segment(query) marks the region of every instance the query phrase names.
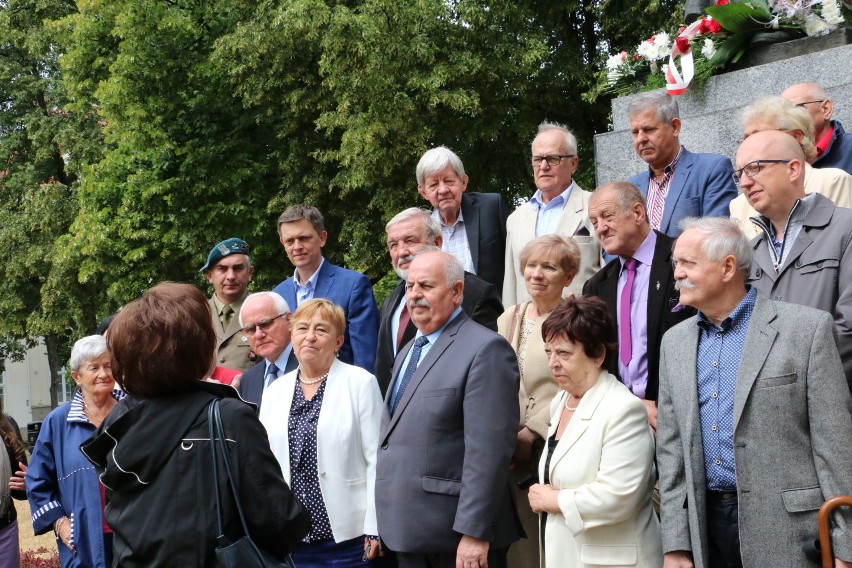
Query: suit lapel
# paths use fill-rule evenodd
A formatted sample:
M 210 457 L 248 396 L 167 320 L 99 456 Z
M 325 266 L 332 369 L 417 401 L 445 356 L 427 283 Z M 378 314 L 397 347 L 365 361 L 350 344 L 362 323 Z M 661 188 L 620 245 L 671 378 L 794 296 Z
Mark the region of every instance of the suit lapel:
M 697 368 L 697 360 L 698 336 L 699 328 L 694 317 L 686 327 L 684 340 L 685 348 L 679 351 L 678 363 L 675 367 L 678 371 L 674 377 L 684 377 L 690 380 L 674 380 L 669 381 L 677 395 L 671 397 L 676 401 L 680 400 L 686 410 L 686 431 L 690 439 L 690 447 L 700 447 L 701 428 L 699 415 L 696 372 Z
M 682 193 L 693 167 L 693 156 L 688 150 L 683 149 L 673 176 L 665 201 L 663 214 L 660 231 L 666 234 L 671 234 L 670 225 L 672 214 Z
M 569 236 L 575 235 L 582 225 L 583 213 L 582 189 L 575 183 L 566 203 L 557 227 L 557 234 Z
M 776 315 L 776 310 L 770 301 L 758 294 L 750 319 L 738 371 L 735 388 L 733 424 L 735 431 L 755 381 L 767 358 L 778 333 L 770 324 Z
M 527 243 L 535 238 L 535 232 L 537 216 L 537 209 L 532 205 L 528 203 L 517 210 L 520 217 L 519 222 L 514 225 L 517 234 L 511 238 L 517 243 L 525 243 L 519 246 L 518 251 Z
M 330 298 L 330 292 L 333 286 L 335 273 L 334 266 L 327 260 L 324 261 L 319 271 L 314 294 L 314 298 Z
M 671 249 L 672 241 L 658 232 L 650 273 L 647 307 L 647 339 L 648 345 L 656 345 L 660 340 L 661 319 L 662 321 L 665 311 L 672 309 L 667 304 L 668 292 L 672 284 L 673 274 L 671 263 Z
M 479 268 L 479 251 L 480 229 L 480 215 L 476 197 L 465 193 L 462 198 L 461 207 L 462 214 L 464 221 L 464 226 L 474 267 L 478 272 Z
M 448 326 L 440 335 L 436 342 L 421 360 L 415 372 L 405 390 L 390 421 L 387 432 L 381 437 L 385 438 L 392 432 L 427 373 L 443 354 L 455 342 L 455 336 L 463 322 L 468 319 L 462 311 Z M 386 408 L 388 408 L 399 372 L 400 368 L 413 344 L 409 342 L 396 358 L 391 382 L 386 397 Z
M 582 436 L 587 431 L 589 424 L 605 395 L 613 386 L 615 378 L 604 370 L 598 380 L 583 397 L 574 416 L 567 426 L 554 451 L 550 465 L 550 474 L 554 470 L 556 465 Z M 563 405 L 567 395 L 562 393 L 560 400 Z

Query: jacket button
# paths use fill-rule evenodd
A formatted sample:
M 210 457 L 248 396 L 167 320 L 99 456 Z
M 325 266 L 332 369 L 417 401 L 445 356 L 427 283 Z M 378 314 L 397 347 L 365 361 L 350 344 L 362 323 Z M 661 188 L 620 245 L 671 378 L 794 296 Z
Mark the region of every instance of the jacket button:
M 755 277 L 757 279 L 761 278 L 762 274 L 762 269 L 759 268 L 756 270 Z
M 225 359 L 224 358 L 220 358 L 219 361 L 220 363 L 224 363 L 225 361 Z
M 386 443 L 382 445 L 382 450 L 387 450 L 388 448 L 388 444 Z
M 320 472 L 320 476 L 324 477 L 326 476 L 326 472 L 325 471 L 321 471 L 323 472 Z

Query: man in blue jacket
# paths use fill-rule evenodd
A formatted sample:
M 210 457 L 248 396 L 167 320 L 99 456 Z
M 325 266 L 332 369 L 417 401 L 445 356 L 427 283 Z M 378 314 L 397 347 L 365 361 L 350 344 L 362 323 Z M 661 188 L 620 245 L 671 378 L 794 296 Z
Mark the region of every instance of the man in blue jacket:
M 342 307 L 346 315 L 346 327 L 343 344 L 338 354 L 341 361 L 359 366 L 370 372 L 374 372 L 379 322 L 379 314 L 371 283 L 363 274 L 334 265 L 324 259 L 322 252 L 328 237 L 321 212 L 314 207 L 300 204 L 289 208 L 278 218 L 278 231 L 281 242 L 291 263 L 295 266 L 294 275 L 277 285 L 273 291 L 282 296 L 293 311 L 302 303 L 313 298 L 325 298 Z
M 678 226 L 681 219 L 688 217 L 719 216 L 729 217 L 729 202 L 739 194 L 731 176 L 733 170 L 730 159 L 724 155 L 705 153 L 692 153 L 681 145 L 679 139 L 681 124 L 677 102 L 665 92 L 647 92 L 634 97 L 628 107 L 628 111 L 634 148 L 641 159 L 649 165 L 647 170 L 632 177 L 628 180 L 638 187 L 646 197 L 648 217 L 651 229 L 659 231 L 671 237 L 677 237 L 680 233 Z
M 815 83 L 799 83 L 791 86 L 782 92 L 781 96 L 796 105 L 805 108 L 811 116 L 814 122 L 814 140 L 817 147 L 817 156 L 812 165 L 816 168 L 838 168 L 852 174 L 852 135 L 847 135 L 840 121 L 830 119 L 833 113 L 833 102 L 821 86 Z

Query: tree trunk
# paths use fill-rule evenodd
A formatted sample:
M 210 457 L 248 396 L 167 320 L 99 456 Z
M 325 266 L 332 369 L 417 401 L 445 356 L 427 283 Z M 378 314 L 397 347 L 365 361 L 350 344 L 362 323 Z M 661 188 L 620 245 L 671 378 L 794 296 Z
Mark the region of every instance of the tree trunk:
M 61 368 L 61 364 L 58 353 L 58 336 L 51 334 L 44 337 L 47 352 L 50 375 L 50 400 L 51 408 L 56 408 L 58 405 L 58 395 L 60 384 L 60 376 L 59 372 Z

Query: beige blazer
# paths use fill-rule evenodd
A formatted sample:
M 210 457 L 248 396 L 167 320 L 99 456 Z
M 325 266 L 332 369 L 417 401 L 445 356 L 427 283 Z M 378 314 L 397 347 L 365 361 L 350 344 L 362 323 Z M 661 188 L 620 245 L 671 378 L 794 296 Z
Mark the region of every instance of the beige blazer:
M 595 232 L 588 215 L 588 206 L 591 195 L 575 184 L 567 202 L 561 219 L 558 224 L 556 233 L 566 237 L 572 237 L 580 248 L 581 256 L 579 271 L 570 286 L 565 289 L 565 296 L 572 294 L 581 296 L 584 283 L 601 268 L 600 248 L 595 236 Z M 530 300 L 519 264 L 521 251 L 528 242 L 536 238 L 535 233 L 537 210 L 527 201 L 508 216 L 505 269 L 502 302 L 504 306 L 511 306 Z M 578 232 L 585 233 L 578 236 Z
M 549 568 L 578 568 L 606 566 L 659 568 L 662 564 L 662 547 L 659 523 L 652 507 L 652 494 L 655 481 L 654 442 L 647 420 L 647 414 L 643 403 L 611 374 L 603 370 L 597 383 L 583 396 L 574 415 L 554 450 L 549 469 L 550 484 L 560 490 L 558 498 L 561 514 L 548 514 L 544 535 L 544 567 Z M 552 417 L 548 437 L 555 433 L 567 394 L 563 391 L 553 399 L 551 406 Z M 539 467 L 539 477 L 543 480 L 547 452 L 543 453 Z
M 814 168 L 809 164 L 805 164 L 805 193 L 821 193 L 839 207 L 852 208 L 852 176 L 843 170 L 836 168 Z M 760 230 L 755 224 L 751 222 L 750 218 L 758 215 L 757 211 L 749 205 L 745 195 L 741 193 L 738 197 L 732 200 L 729 205 L 730 214 L 731 218 L 737 221 L 745 234 L 750 239 L 759 234 Z
M 545 353 L 545 344 L 541 334 L 542 324 L 549 314 L 545 314 L 535 320 L 523 357 L 523 370 L 521 374 L 519 393 L 520 422 L 519 429 L 526 426 L 544 440 L 547 436 L 550 420 L 550 404 L 559 389 L 550 371 Z M 497 320 L 498 333 L 508 340 L 517 354 L 519 350 L 520 334 L 529 302 L 525 302 L 521 305 L 508 308 Z M 516 307 L 518 311 L 513 330 L 512 323 Z

